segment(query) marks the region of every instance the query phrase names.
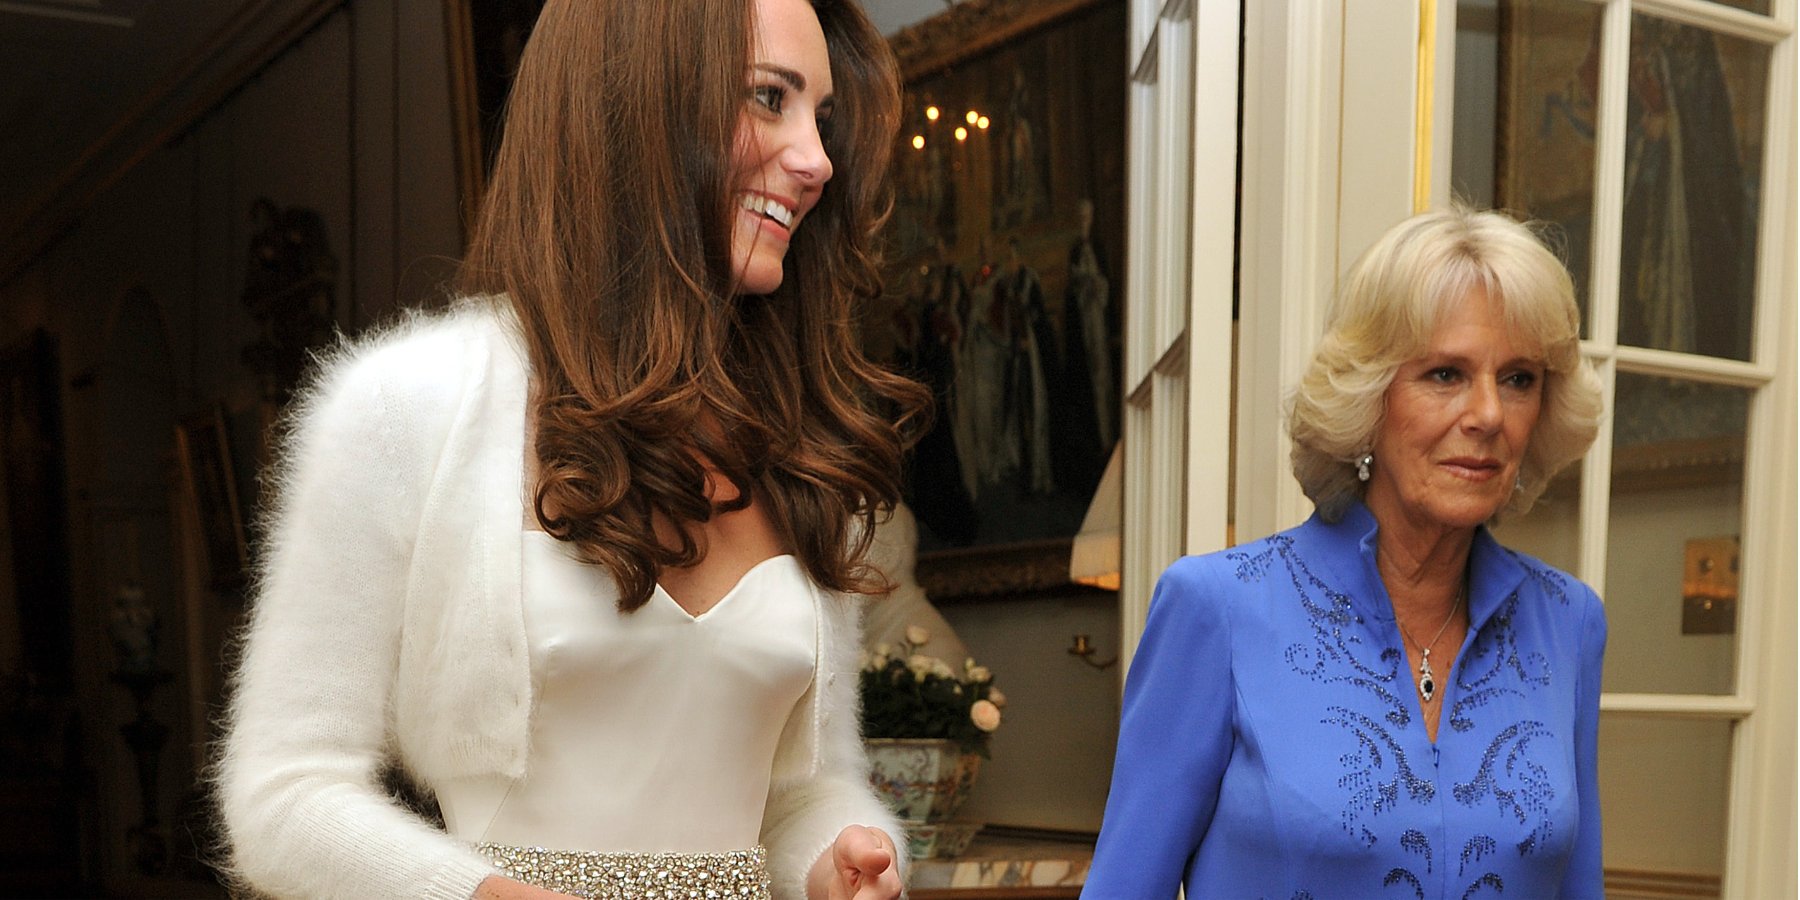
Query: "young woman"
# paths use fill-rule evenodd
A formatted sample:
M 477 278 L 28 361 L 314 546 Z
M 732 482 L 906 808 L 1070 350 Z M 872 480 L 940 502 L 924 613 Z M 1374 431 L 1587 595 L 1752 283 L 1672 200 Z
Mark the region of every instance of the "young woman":
M 922 388 L 874 367 L 855 349 L 852 308 L 877 286 L 869 245 L 898 106 L 895 66 L 884 42 L 850 0 L 551 0 L 521 61 L 493 180 L 464 270 L 466 298 L 336 351 L 291 417 L 218 779 L 236 874 L 263 893 L 302 897 L 695 896 L 898 897 L 898 825 L 869 789 L 856 723 L 857 596 L 885 586 L 862 562 L 877 511 L 896 502 L 902 436 L 927 400 Z M 437 796 L 443 828 L 403 811 L 378 785 L 390 765 Z M 869 412 L 876 403 L 901 410 L 898 424 Z

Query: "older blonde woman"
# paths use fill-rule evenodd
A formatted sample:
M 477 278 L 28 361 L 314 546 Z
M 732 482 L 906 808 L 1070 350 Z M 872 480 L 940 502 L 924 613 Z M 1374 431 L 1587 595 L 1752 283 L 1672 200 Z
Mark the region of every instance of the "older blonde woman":
M 1388 231 L 1353 267 L 1329 316 L 1327 332 L 1290 405 L 1294 471 L 1317 510 L 1304 525 L 1228 551 L 1179 561 L 1161 578 L 1128 683 L 1112 789 L 1086 897 L 1168 898 L 1183 883 L 1190 897 L 1600 897 L 1601 864 L 1595 740 L 1606 620 L 1595 592 L 1563 572 L 1498 545 L 1487 526 L 1529 508 L 1555 474 L 1590 445 L 1602 405 L 1597 379 L 1578 355 L 1578 315 L 1568 274 L 1532 232 L 1502 215 L 1460 210 L 1419 215 Z

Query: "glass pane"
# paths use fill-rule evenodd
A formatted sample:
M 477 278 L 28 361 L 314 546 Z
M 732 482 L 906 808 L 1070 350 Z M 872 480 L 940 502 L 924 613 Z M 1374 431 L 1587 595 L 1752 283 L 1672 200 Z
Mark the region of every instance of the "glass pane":
M 1730 722 L 1663 719 L 1609 714 L 1602 716 L 1598 748 L 1603 830 L 1604 865 L 1609 869 L 1637 870 L 1641 873 L 1675 873 L 1718 876 L 1722 872 L 1731 731 Z M 1700 896 L 1695 894 L 1645 893 L 1631 896 Z
M 1743 525 L 1741 495 L 1749 390 L 1622 373 L 1617 378 L 1606 598 L 1611 635 L 1607 654 L 1605 690 L 1626 692 L 1731 693 L 1736 659 L 1736 544 Z
M 1595 115 L 1599 68 L 1601 6 L 1574 0 L 1500 0 L 1496 24 L 1497 89 L 1493 95 L 1493 205 L 1550 224 L 1550 239 L 1571 269 L 1583 315 L 1583 337 L 1590 337 L 1588 292 L 1594 187 Z M 1460 121 L 1465 114 L 1460 90 L 1456 118 Z
M 1525 516 L 1505 522 L 1495 529 L 1495 536 L 1504 546 L 1529 555 L 1570 574 L 1578 574 L 1580 526 L 1579 510 L 1581 465 L 1577 463 L 1560 473 Z
M 1637 14 L 1633 17 L 1627 117 L 1625 208 L 1621 249 L 1619 342 L 1626 344 L 1743 360 L 1750 358 L 1757 231 L 1756 226 L 1770 53 L 1767 46 Z
M 1479 208 L 1494 207 L 1497 92 L 1499 81 L 1499 13 L 1494 0 L 1458 0 L 1455 12 L 1454 89 L 1452 126 L 1451 187 L 1453 195 Z

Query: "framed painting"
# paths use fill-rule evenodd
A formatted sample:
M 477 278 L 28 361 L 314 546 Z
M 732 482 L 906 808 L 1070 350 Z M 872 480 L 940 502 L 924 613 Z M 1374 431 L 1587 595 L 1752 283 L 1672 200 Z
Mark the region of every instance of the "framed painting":
M 1622 344 L 1746 361 L 1750 358 L 1757 214 L 1769 61 L 1767 46 L 1637 12 L 1633 17 L 1628 48 L 1624 204 L 1620 252 L 1618 338 Z M 1601 7 L 1572 0 L 1510 0 L 1500 5 L 1500 68 L 1495 180 L 1497 205 L 1556 224 L 1579 286 L 1591 280 L 1598 80 L 1601 67 Z
M 1125 5 L 1117 0 L 971 0 L 892 37 L 905 79 L 903 115 L 894 164 L 895 209 L 885 228 L 885 292 L 863 323 L 866 349 L 931 386 L 937 401 L 937 421 L 908 458 L 907 499 L 920 524 L 918 578 L 935 600 L 1068 589 L 1068 550 L 1118 436 L 1124 203 Z

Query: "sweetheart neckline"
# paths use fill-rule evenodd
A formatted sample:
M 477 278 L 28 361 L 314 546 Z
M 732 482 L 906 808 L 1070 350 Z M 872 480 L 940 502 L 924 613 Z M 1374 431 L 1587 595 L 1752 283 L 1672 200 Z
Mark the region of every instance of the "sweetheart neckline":
M 747 568 L 725 592 L 697 613 L 692 611 L 659 582 L 653 585 L 653 596 L 660 596 L 665 599 L 680 613 L 692 622 L 702 622 L 733 598 L 755 573 L 779 560 L 792 560 L 798 565 L 797 555 L 790 553 L 781 553 L 766 558 Z M 539 535 L 551 542 L 558 551 L 567 552 L 567 543 L 558 539 L 539 529 L 523 529 L 526 535 Z

